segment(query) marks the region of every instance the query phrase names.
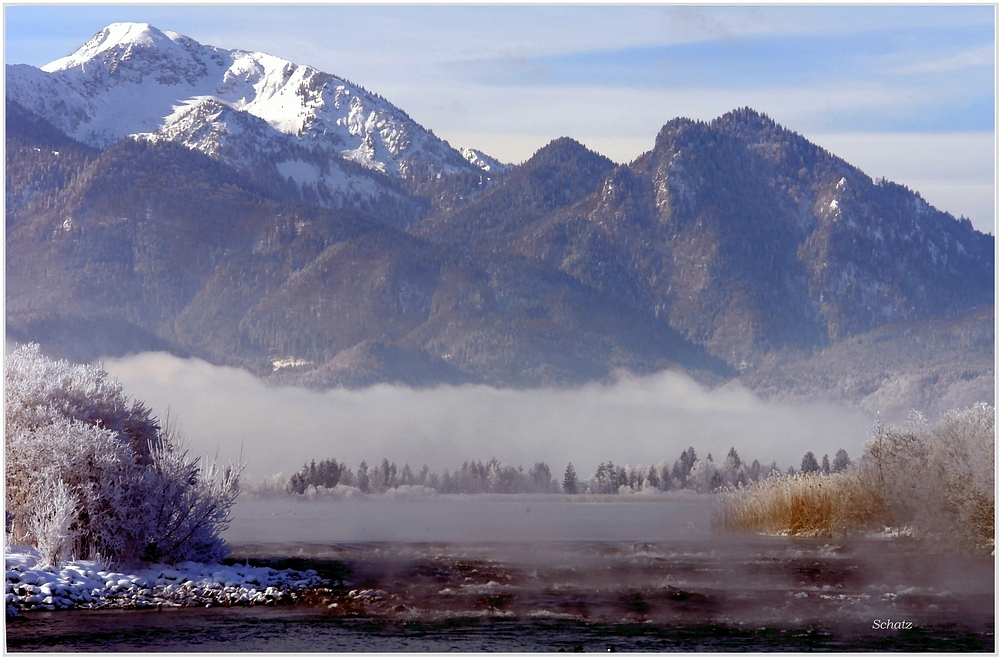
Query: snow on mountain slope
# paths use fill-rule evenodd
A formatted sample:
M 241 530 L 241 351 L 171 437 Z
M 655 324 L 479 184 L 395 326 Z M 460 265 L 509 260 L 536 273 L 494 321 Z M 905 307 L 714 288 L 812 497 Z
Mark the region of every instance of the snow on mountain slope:
M 291 137 L 302 146 L 334 163 L 336 155 L 392 177 L 410 177 L 420 172 L 483 171 L 459 153 L 384 99 L 338 77 L 264 53 L 222 49 L 201 44 L 189 38 L 142 23 L 114 23 L 101 31 L 74 53 L 40 68 L 23 65 L 8 65 L 6 96 L 41 116 L 80 141 L 100 148 L 137 133 L 181 142 L 206 153 L 245 167 L 255 148 L 251 144 L 226 150 L 221 144 L 236 137 L 250 123 L 237 121 L 235 113 L 244 113 L 265 121 L 276 132 Z M 260 149 L 274 156 L 271 146 Z M 275 135 L 268 141 L 281 142 Z
M 102 148 L 129 135 L 156 130 L 175 107 L 191 97 L 214 95 L 213 79 L 220 78 L 232 62 L 225 51 L 203 46 L 179 35 L 170 36 L 148 25 L 116 24 L 103 30 L 75 53 L 38 69 L 27 66 L 8 66 L 6 95 L 54 124 L 72 137 L 90 145 Z
M 129 60 L 133 50 L 144 50 L 154 51 L 159 54 L 149 59 L 159 59 L 161 68 L 173 68 L 170 64 L 179 64 L 181 68 L 186 68 L 188 56 L 194 50 L 198 50 L 199 44 L 188 38 L 173 32 L 159 30 L 145 23 L 114 23 L 98 33 L 72 55 L 58 59 L 41 68 L 48 73 L 86 66 L 99 58 L 106 62 L 117 60 Z
M 502 173 L 511 169 L 513 165 L 503 163 L 496 159 L 476 149 L 468 148 L 460 148 L 459 151 L 465 157 L 467 161 L 484 171 L 490 173 Z
M 270 174 L 292 179 L 304 195 L 330 207 L 340 207 L 362 199 L 370 199 L 385 195 L 396 196 L 370 172 L 355 164 L 311 150 L 294 137 L 278 131 L 264 120 L 212 97 L 197 97 L 176 108 L 156 132 L 136 134 L 136 138 L 180 143 L 191 149 L 257 173 Z

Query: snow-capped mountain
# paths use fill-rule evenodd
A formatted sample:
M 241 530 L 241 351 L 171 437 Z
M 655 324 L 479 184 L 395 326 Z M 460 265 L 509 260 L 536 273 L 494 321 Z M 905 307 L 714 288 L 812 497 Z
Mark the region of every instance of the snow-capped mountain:
M 328 190 L 347 186 L 342 192 L 374 194 L 378 185 L 361 171 L 343 166 L 343 159 L 392 178 L 411 179 L 446 173 L 490 171 L 500 163 L 480 153 L 474 163 L 389 102 L 341 78 L 264 53 L 216 48 L 144 23 L 114 23 L 101 31 L 74 53 L 40 68 L 23 65 L 7 66 L 7 96 L 85 144 L 102 148 L 129 136 L 174 141 L 240 167 L 251 168 L 265 155 L 284 176 L 317 188 L 321 181 Z
M 7 268 L 5 281 L 8 337 L 59 346 L 75 360 L 145 350 L 170 350 L 252 370 L 287 382 L 320 386 L 401 381 L 422 385 L 470 382 L 517 386 L 584 383 L 623 369 L 638 373 L 680 367 L 710 382 L 742 373 L 764 391 L 786 386 L 785 365 L 838 346 L 872 345 L 839 384 L 824 374 L 814 381 L 866 397 L 897 385 L 878 363 L 881 341 L 946 316 L 975 356 L 940 356 L 942 341 L 931 340 L 935 362 L 915 355 L 914 372 L 929 372 L 926 398 L 957 400 L 993 387 L 991 332 L 995 252 L 992 238 L 926 203 L 917 193 L 865 173 L 747 107 L 706 122 L 677 117 L 663 126 L 651 151 L 621 167 L 568 138 L 557 139 L 514 168 L 472 149 L 455 150 L 385 100 L 343 79 L 266 54 L 216 48 L 143 24 L 114 24 L 73 54 L 41 68 L 7 66 L 6 159 Z

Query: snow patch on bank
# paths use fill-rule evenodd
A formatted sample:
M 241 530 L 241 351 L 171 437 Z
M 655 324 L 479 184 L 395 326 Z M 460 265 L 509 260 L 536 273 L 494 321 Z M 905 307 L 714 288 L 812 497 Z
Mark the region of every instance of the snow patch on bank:
M 176 565 L 156 564 L 125 574 L 108 568 L 99 562 L 80 560 L 67 562 L 58 566 L 42 565 L 39 553 L 31 546 L 10 546 L 6 553 L 6 616 L 17 616 L 22 610 L 50 610 L 113 608 L 136 608 L 229 605 L 272 605 L 278 603 L 294 603 L 301 591 L 325 584 L 314 570 L 296 571 L 237 564 L 230 565 L 183 562 Z

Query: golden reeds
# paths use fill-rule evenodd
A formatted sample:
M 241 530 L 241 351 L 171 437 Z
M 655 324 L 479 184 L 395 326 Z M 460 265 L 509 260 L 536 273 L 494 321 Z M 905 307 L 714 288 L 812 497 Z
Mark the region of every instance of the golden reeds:
M 713 517 L 713 526 L 716 530 L 809 536 L 834 536 L 872 526 L 877 522 L 883 509 L 881 497 L 867 485 L 863 476 L 858 470 L 827 475 L 817 473 L 790 475 L 776 475 L 743 487 L 725 490 L 719 494 L 719 504 Z
M 914 535 L 930 540 L 935 546 L 993 553 L 995 537 L 995 408 L 980 402 L 966 409 L 949 411 L 935 426 L 916 413 L 903 428 L 887 427 L 878 421 L 859 461 L 851 470 L 828 474 L 775 475 L 745 487 L 723 489 L 712 520 L 715 530 L 826 537 L 873 529 L 906 528 Z

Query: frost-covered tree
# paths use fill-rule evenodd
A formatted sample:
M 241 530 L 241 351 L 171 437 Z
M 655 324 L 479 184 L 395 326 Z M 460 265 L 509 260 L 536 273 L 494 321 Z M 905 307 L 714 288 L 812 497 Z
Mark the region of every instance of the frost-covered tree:
M 879 497 L 885 507 L 888 522 L 897 525 L 911 525 L 920 532 L 946 543 L 956 542 L 967 546 L 992 547 L 994 539 L 994 522 L 995 409 L 983 402 L 967 409 L 949 411 L 935 426 L 915 412 L 903 428 L 887 427 L 878 422 L 858 466 L 859 476 L 864 484 Z
M 830 469 L 834 472 L 842 472 L 848 469 L 852 464 L 847 452 L 847 451 L 841 448 L 836 453 Z
M 350 473 L 346 466 L 338 463 L 336 459 L 328 459 L 318 463 L 314 460 L 303 466 L 301 470 L 291 476 L 287 484 L 287 493 L 303 494 L 310 487 L 318 488 L 323 487 L 328 489 L 336 486 L 341 480 L 344 473 Z
M 726 467 L 735 472 L 742 468 L 743 463 L 736 450 L 735 447 L 731 447 L 726 459 Z
M 705 460 L 695 460 L 688 477 L 687 487 L 699 492 L 704 493 L 712 492 L 717 488 L 721 486 L 723 481 L 720 472 L 709 454 Z
M 617 494 L 623 485 L 628 486 L 628 475 L 625 468 L 617 466 L 610 460 L 608 462 L 599 464 L 590 488 L 591 492 L 610 494 Z
M 100 558 L 119 563 L 149 561 L 218 560 L 228 551 L 220 536 L 239 491 L 239 466 L 219 474 L 214 463 L 203 469 L 198 459 L 189 459 L 174 433 L 162 427 L 141 402 L 129 400 L 101 367 L 48 360 L 35 344 L 17 348 L 5 361 L 5 505 L 10 518 L 9 541 L 34 544 L 51 563 L 70 557 Z
M 820 465 L 812 451 L 808 451 L 803 457 L 800 466 L 801 473 L 809 473 L 818 472 L 820 469 Z
M 660 474 L 660 489 L 664 491 L 668 491 L 673 489 L 675 485 L 671 473 L 671 469 L 666 460 L 663 460 L 660 465 L 659 476 Z
M 369 487 L 372 492 L 377 493 L 383 493 L 388 490 L 398 486 L 398 470 L 396 464 L 388 460 L 388 458 L 383 458 L 381 464 L 368 470 L 369 478 Z
M 697 460 L 697 456 L 695 450 L 692 446 L 682 453 L 673 466 L 672 472 L 673 480 L 677 483 L 678 487 L 683 488 L 687 487 L 687 480 L 693 466 Z
M 656 466 L 651 465 L 646 475 L 646 481 L 649 488 L 654 489 L 660 489 L 660 478 Z
M 371 490 L 368 466 L 366 461 L 362 461 L 357 470 L 357 487 L 363 492 L 367 493 Z M 448 475 L 446 470 L 445 475 Z
M 400 484 L 406 486 L 411 486 L 415 484 L 415 479 L 410 467 L 408 463 L 405 463 L 403 468 L 399 475 Z
M 528 473 L 531 481 L 531 487 L 534 492 L 543 493 L 549 493 L 552 489 L 552 478 L 549 466 L 543 462 L 537 462 Z
M 734 446 L 731 448 L 723 464 L 721 471 L 721 475 L 724 485 L 733 486 L 747 483 L 747 478 L 745 466 Z

